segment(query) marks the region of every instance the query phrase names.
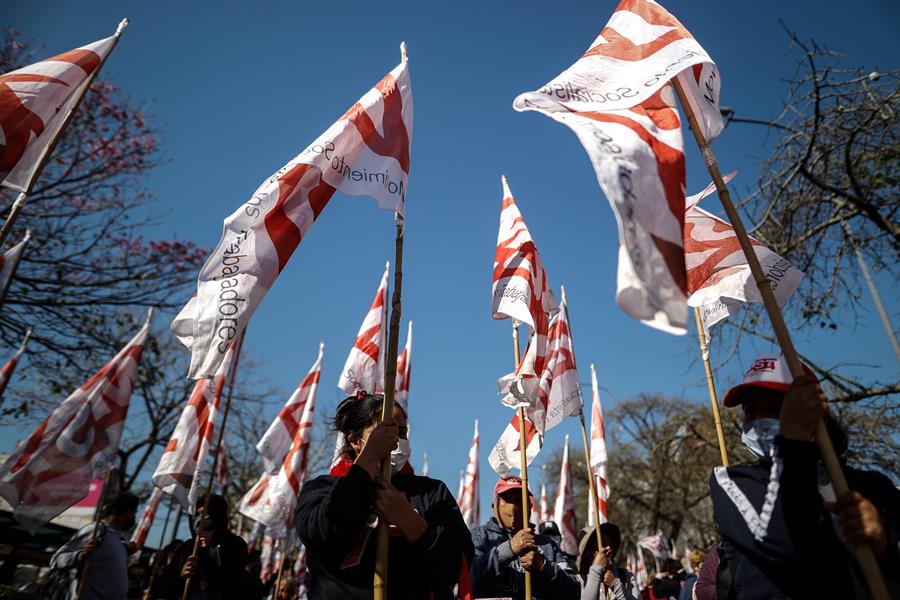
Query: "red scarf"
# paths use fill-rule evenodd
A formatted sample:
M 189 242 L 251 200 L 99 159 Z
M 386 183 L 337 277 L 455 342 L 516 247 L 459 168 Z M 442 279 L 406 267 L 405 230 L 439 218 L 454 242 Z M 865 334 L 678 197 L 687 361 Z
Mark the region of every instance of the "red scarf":
M 472 600 L 472 593 L 469 569 L 464 552 L 461 557 L 459 580 L 459 598 L 462 600 Z M 354 463 L 347 454 L 342 454 L 339 461 L 333 466 L 329 473 L 330 476 L 342 478 L 347 475 Z M 414 470 L 408 462 L 397 474 L 404 475 L 414 475 Z M 357 552 L 361 553 L 362 548 L 356 548 Z

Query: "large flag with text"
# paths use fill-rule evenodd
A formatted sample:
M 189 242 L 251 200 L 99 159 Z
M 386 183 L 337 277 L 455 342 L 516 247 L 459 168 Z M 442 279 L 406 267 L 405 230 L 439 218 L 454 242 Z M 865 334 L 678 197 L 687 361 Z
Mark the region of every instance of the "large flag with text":
M 339 377 L 338 387 L 351 396 L 362 389 L 370 393 L 381 393 L 384 388 L 384 369 L 386 348 L 388 279 L 390 264 L 387 263 L 376 294 L 364 319 Z
M 590 439 L 590 466 L 598 499 L 599 519 L 600 524 L 608 522 L 608 507 L 609 489 L 607 471 L 608 458 L 605 435 L 605 431 L 599 389 L 595 367 L 591 364 L 592 403 Z M 592 502 L 588 507 L 589 522 L 590 526 L 596 525 L 593 504 Z
M 562 462 L 560 471 L 558 491 L 554 507 L 553 520 L 557 523 L 562 537 L 560 547 L 563 552 L 571 556 L 577 555 L 578 547 L 577 531 L 575 520 L 575 504 L 569 462 L 569 453 L 568 434 L 565 439 Z
M 616 302 L 626 313 L 655 328 L 682 335 L 686 330 L 688 289 L 683 247 L 685 168 L 680 121 L 669 80 L 677 76 L 708 140 L 714 139 L 724 126 L 719 109 L 720 78 L 712 59 L 676 18 L 651 0 L 622 0 L 604 29 L 579 60 L 537 91 L 520 94 L 513 103 L 516 111 L 538 111 L 571 128 L 578 137 L 592 161 L 599 182 L 616 217 L 620 238 Z
M 324 348 L 324 343 L 320 343 L 318 357 L 306 375 L 257 444 L 257 449 L 262 457 L 263 465 L 266 472 L 274 474 L 280 469 L 284 458 L 290 450 L 294 439 L 300 427 L 307 404 L 314 402 L 317 388 L 320 379 Z
M 305 235 L 336 191 L 350 195 L 366 195 L 375 198 L 381 207 L 402 214 L 409 170 L 413 109 L 411 88 L 407 63 L 403 61 L 301 153 L 265 180 L 249 199 L 225 220 L 222 238 L 199 273 L 197 293 L 173 321 L 171 328 L 192 353 L 189 378 L 210 377 L 222 361 L 230 343 L 241 332 Z
M 3 395 L 15 371 L 18 364 L 26 349 L 28 341 L 31 335 L 31 329 L 28 329 L 17 351 L 4 365 L 0 370 L 0 402 L 2 402 Z
M 23 192 L 30 189 L 34 175 L 64 124 L 69 113 L 76 108 L 79 101 L 89 86 L 93 75 L 100 67 L 115 44 L 116 36 L 107 38 L 1 75 L 0 80 L 0 186 Z
M 88 494 L 91 482 L 103 476 L 116 464 L 118 447 L 130 403 L 136 375 L 150 324 L 149 318 L 129 343 L 101 369 L 60 404 L 25 441 L 19 443 L 0 468 L 0 494 L 12 505 L 15 519 L 33 533 L 45 523 Z
M 20 263 L 25 248 L 30 238 L 30 231 L 27 231 L 23 239 L 4 253 L 0 255 L 0 305 L 2 305 Z
M 176 498 L 185 509 L 193 513 L 196 499 L 199 495 L 200 476 L 206 464 L 209 451 L 212 445 L 216 418 L 226 378 L 234 365 L 237 341 L 232 343 L 226 355 L 226 360 L 222 362 L 213 378 L 198 380 L 167 444 L 157 467 L 151 478 L 154 485 Z
M 294 531 L 294 516 L 298 494 L 307 474 L 308 453 L 311 439 L 315 401 L 315 394 L 310 394 L 302 409 L 293 432 L 290 445 L 275 473 L 264 472 L 258 481 L 245 495 L 240 502 L 239 511 L 248 517 L 265 525 L 267 533 L 277 539 L 283 539 Z M 320 345 L 320 353 L 314 369 L 321 365 L 322 349 Z
M 510 318 L 529 326 L 530 337 L 526 352 L 515 373 L 502 378 L 499 383 L 501 396 L 505 404 L 514 407 L 520 405 L 534 406 L 537 402 L 539 379 L 544 368 L 550 316 L 559 309 L 550 289 L 542 261 L 505 178 L 502 178 L 503 196 L 492 280 L 492 315 L 495 320 Z
M 479 456 L 479 440 L 478 421 L 476 418 L 472 444 L 469 454 L 462 487 L 461 499 L 459 503 L 463 518 L 470 530 L 480 524 L 480 500 L 479 489 L 480 483 L 478 466 Z

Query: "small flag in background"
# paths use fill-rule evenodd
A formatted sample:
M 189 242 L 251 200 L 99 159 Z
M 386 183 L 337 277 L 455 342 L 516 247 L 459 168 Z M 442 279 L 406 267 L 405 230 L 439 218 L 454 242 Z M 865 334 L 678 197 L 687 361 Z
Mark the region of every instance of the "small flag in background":
M 590 467 L 594 480 L 598 498 L 599 520 L 600 524 L 608 522 L 608 506 L 609 490 L 607 474 L 608 457 L 605 437 L 605 433 L 600 396 L 595 367 L 591 363 L 592 403 L 591 420 Z M 589 508 L 589 525 L 595 525 L 593 503 Z
M 28 329 L 17 351 L 0 370 L 0 402 L 2 402 L 4 392 L 10 381 L 22 356 L 24 355 L 28 342 L 31 336 L 31 329 Z
M 28 230 L 23 239 L 4 253 L 0 255 L 0 304 L 2 306 L 22 258 L 24 250 L 31 236 Z
M 478 420 L 476 419 L 473 439 L 469 454 L 463 482 L 460 506 L 463 518 L 467 526 L 471 529 L 480 524 L 480 501 L 479 490 L 480 484 L 478 464 L 479 458 L 479 441 Z

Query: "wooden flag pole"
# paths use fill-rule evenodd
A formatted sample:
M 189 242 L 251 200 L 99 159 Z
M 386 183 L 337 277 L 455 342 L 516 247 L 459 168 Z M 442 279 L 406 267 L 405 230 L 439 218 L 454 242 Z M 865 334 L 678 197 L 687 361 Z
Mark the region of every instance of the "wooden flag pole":
M 590 462 L 590 452 L 587 432 L 586 421 L 584 415 L 584 403 L 582 397 L 582 409 L 579 414 L 585 458 L 585 465 L 589 486 L 589 491 L 591 498 L 591 505 L 595 515 L 595 522 L 596 524 L 595 533 L 598 545 L 598 552 L 602 551 L 604 547 L 600 530 L 600 515 L 598 495 Z M 574 360 L 574 342 L 571 322 L 568 317 L 566 292 L 565 287 L 561 285 L 560 287 L 562 299 L 560 310 L 566 310 L 566 319 L 569 325 L 569 331 L 570 343 L 573 349 L 573 362 Z
M 526 416 L 524 406 L 518 407 L 519 429 L 520 467 L 522 484 L 521 492 L 523 528 L 527 528 L 530 511 L 530 503 L 528 493 L 528 476 L 527 469 L 528 465 L 527 454 L 526 423 Z M 519 322 L 513 319 L 512 323 L 513 327 L 512 333 L 514 348 L 514 359 L 515 369 L 518 370 L 521 359 L 519 343 Z M 532 600 L 532 587 L 531 574 L 527 569 L 524 573 L 525 593 L 523 597 L 527 600 Z
M 722 463 L 725 467 L 729 467 L 729 463 L 717 397 L 709 355 L 708 345 L 702 321 L 700 310 L 698 307 L 694 307 L 694 312 L 701 355 L 705 368 L 706 378 L 713 414 Z
M 287 549 L 284 540 L 280 540 L 282 553 L 281 562 L 280 562 L 273 592 L 273 599 L 276 600 L 279 598 L 279 593 L 281 586 L 284 569 L 284 565 L 286 561 L 286 555 Z
M 674 87 L 709 172 L 715 184 L 719 198 L 738 239 L 762 298 L 776 337 L 793 378 L 805 375 L 803 367 L 793 343 L 770 284 L 763 271 L 738 212 L 730 199 L 730 195 L 720 172 L 717 161 L 702 132 L 678 78 L 674 77 L 671 81 Z M 842 496 L 850 490 L 822 418 L 817 425 L 815 438 L 822 460 L 837 496 Z M 877 600 L 887 600 L 888 594 L 872 550 L 868 545 L 856 545 L 857 558 L 868 585 L 871 597 Z
M 84 93 L 77 99 L 73 107 L 65 117 L 61 126 L 53 140 L 49 143 L 39 161 L 37 167 L 29 179 L 26 189 L 19 194 L 13 204 L 5 222 L 0 232 L 0 247 L 9 234 L 32 189 L 33 185 L 43 170 L 49 160 L 50 156 L 61 138 L 97 75 L 114 49 L 122 33 L 127 27 L 129 23 L 126 17 L 119 24 L 115 33 L 112 45 L 104 58 L 87 80 Z
M 404 223 L 402 216 L 398 212 L 395 216 L 396 226 L 394 288 L 392 294 L 387 356 L 385 361 L 384 384 L 384 398 L 382 412 L 382 421 L 391 418 L 393 413 L 396 378 L 396 365 L 399 343 L 399 333 L 402 310 L 401 298 L 402 288 L 402 270 Z M 388 523 L 379 518 L 377 532 L 376 561 L 374 575 L 374 600 L 386 600 L 388 583 L 389 539 Z M 380 475 L 381 479 L 391 481 L 391 462 L 386 459 L 381 462 Z M 408 62 L 405 42 L 400 42 L 401 61 Z
M 99 524 L 107 500 L 109 485 L 112 475 L 115 471 L 115 468 L 109 470 L 105 476 L 100 498 L 94 516 L 93 522 L 94 526 L 90 538 L 90 542 L 96 542 L 99 528 Z M 84 562 L 79 578 L 76 597 L 75 600 L 80 600 L 82 596 L 87 576 L 88 569 L 93 553 Z
M 235 352 L 234 360 L 229 377 L 229 387 L 218 437 L 214 452 L 212 468 L 209 475 L 203 507 L 196 515 L 200 517 L 207 512 L 212 491 L 223 440 L 234 388 L 235 378 L 238 368 L 240 356 L 245 336 L 246 329 L 241 333 Z M 195 528 L 193 549 L 190 558 L 196 558 L 198 554 L 200 541 L 199 530 Z M 182 600 L 188 600 L 193 580 L 193 576 L 186 579 L 183 590 Z

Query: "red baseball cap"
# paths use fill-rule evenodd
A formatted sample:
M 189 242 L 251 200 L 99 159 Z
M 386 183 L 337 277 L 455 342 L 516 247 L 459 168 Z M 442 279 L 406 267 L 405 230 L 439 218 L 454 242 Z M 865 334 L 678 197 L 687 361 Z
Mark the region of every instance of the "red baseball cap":
M 514 476 L 511 476 L 499 479 L 494 488 L 494 497 L 509 490 L 522 488 L 522 481 L 520 477 Z M 532 495 L 531 491 L 527 490 L 530 497 Z
M 742 383 L 728 391 L 723 402 L 726 407 L 734 407 L 743 404 L 747 399 L 746 392 L 754 388 L 764 388 L 784 393 L 790 386 L 793 379 L 788 366 L 783 356 L 761 356 L 754 360 Z M 804 371 L 815 379 L 814 375 L 808 366 L 803 364 Z

